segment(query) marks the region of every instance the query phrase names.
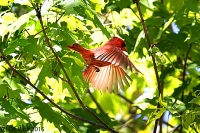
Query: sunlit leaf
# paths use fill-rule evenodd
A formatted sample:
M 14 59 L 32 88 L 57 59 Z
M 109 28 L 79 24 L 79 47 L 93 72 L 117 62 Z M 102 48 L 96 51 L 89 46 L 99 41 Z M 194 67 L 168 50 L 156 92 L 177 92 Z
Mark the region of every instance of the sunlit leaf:
M 196 104 L 200 106 L 200 97 L 199 96 L 197 97 L 192 99 L 189 103 L 192 103 Z
M 163 101 L 161 95 L 158 100 L 158 101 L 162 107 L 167 108 L 167 103 Z
M 0 50 L 5 54 L 6 58 L 0 53 L 0 130 L 5 127 L 15 129 L 23 127 L 32 127 L 27 132 L 32 132 L 35 127 L 43 127 L 45 132 L 80 132 L 86 133 L 111 132 L 98 119 L 82 108 L 83 105 L 77 99 L 78 96 L 87 108 L 88 108 L 110 127 L 118 132 L 152 132 L 155 128 L 163 132 L 200 132 L 200 108 L 199 110 L 200 100 L 200 75 L 200 15 L 199 10 L 200 4 L 198 0 L 166 0 L 162 1 L 154 0 L 140 0 L 139 4 L 141 11 L 140 13 L 136 1 L 126 0 L 128 1 L 113 0 L 109 1 L 95 0 L 50 0 L 46 1 L 38 0 L 27 1 L 15 0 L 6 1 L 0 1 L 0 7 L 1 11 L 0 18 Z M 111 38 L 111 36 L 119 36 L 125 40 L 128 56 L 136 68 L 140 70 L 143 74 L 137 74 L 133 71 L 125 70 L 132 80 L 126 90 L 111 94 L 99 92 L 83 79 L 82 71 L 88 66 L 80 54 L 65 47 L 79 42 L 83 47 L 90 49 L 96 48 L 102 45 L 106 40 Z M 67 115 L 61 108 L 81 119 L 76 119 L 72 116 Z M 30 83 L 30 82 L 42 92 L 38 93 Z M 159 125 L 164 122 L 168 122 L 160 130 Z M 45 99 L 44 95 L 51 99 L 54 104 Z M 160 119 L 157 125 L 154 124 L 156 119 Z M 88 121 L 96 122 L 96 124 L 89 124 Z M 151 59 L 153 54 L 156 62 Z M 146 26 L 146 30 L 144 35 L 144 26 Z M 158 94 L 163 93 L 161 98 Z M 40 22 L 38 17 L 42 19 Z M 7 61 L 12 65 L 8 65 Z M 12 71 L 14 67 L 16 71 Z M 86 90 L 90 89 L 90 93 Z M 97 124 L 101 124 L 100 128 Z
M 147 122 L 148 123 L 149 123 L 161 117 L 166 110 L 165 108 L 159 108 L 161 109 L 157 109 L 151 113 Z
M 14 1 L 12 0 L 0 0 L 0 5 L 3 6 L 7 6 Z
M 21 109 L 10 103 L 11 101 L 10 102 L 2 98 L 0 100 L 2 103 L 2 107 L 6 110 L 4 111 L 8 112 L 9 116 L 15 115 L 13 116 L 15 117 L 19 117 L 28 121 L 30 121 L 28 115 L 29 114 L 24 113 Z
M 44 63 L 42 68 L 41 69 L 40 74 L 39 72 L 38 78 L 36 82 L 38 82 L 37 87 L 40 88 L 42 88 L 40 87 L 44 84 L 45 80 L 45 77 L 49 76 L 51 73 L 50 66 L 49 68 L 50 65 L 48 60 L 46 61 L 44 62 L 46 63 Z

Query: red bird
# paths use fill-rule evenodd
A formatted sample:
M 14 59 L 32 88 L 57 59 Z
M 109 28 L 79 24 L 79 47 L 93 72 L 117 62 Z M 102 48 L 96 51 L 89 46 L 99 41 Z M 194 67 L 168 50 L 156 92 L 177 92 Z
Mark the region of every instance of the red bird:
M 130 85 L 129 84 L 128 80 L 132 80 L 126 73 L 122 68 L 126 69 L 130 68 L 131 71 L 134 68 L 136 72 L 140 72 L 141 73 L 132 63 L 129 59 L 122 51 L 126 51 L 126 46 L 125 42 L 121 39 L 117 37 L 114 37 L 106 43 L 100 47 L 95 49 L 89 50 L 85 48 L 78 44 L 74 44 L 70 46 L 67 46 L 67 47 L 76 51 L 80 53 L 86 62 L 87 64 L 87 68 L 82 72 L 84 79 L 88 82 L 90 82 L 95 89 L 101 90 L 105 93 L 107 89 L 111 94 L 113 90 L 118 93 L 118 85 L 123 91 L 124 89 L 124 83 L 128 86 Z

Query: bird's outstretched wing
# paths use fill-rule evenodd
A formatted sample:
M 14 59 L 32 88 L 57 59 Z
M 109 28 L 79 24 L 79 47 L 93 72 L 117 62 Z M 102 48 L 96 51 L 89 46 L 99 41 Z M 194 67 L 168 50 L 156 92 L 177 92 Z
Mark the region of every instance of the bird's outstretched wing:
M 117 93 L 118 91 L 118 87 L 120 87 L 123 91 L 124 89 L 124 85 L 125 83 L 128 87 L 129 85 L 129 79 L 131 82 L 131 79 L 125 72 L 121 67 L 110 64 L 110 65 L 102 67 L 90 66 L 85 70 L 83 72 L 83 76 L 86 81 L 91 83 L 94 88 L 99 90 L 103 92 L 106 92 L 107 89 L 111 94 L 113 90 Z
M 123 52 L 120 48 L 110 45 L 103 45 L 103 46 L 97 49 L 94 49 L 93 52 L 95 53 L 94 56 L 95 59 L 98 60 L 106 62 L 110 62 L 112 64 L 116 66 L 118 66 L 122 67 L 126 69 L 130 68 L 130 70 L 134 69 L 137 71 L 135 72 L 140 72 L 133 64 L 129 59 Z

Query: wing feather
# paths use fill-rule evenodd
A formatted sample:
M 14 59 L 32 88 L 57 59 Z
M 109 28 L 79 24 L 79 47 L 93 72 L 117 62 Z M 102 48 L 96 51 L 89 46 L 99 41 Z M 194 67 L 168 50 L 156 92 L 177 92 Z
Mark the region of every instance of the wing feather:
M 94 67 L 95 66 L 90 66 L 84 71 L 83 72 L 83 76 L 86 81 L 91 83 L 94 88 L 99 90 L 105 93 L 107 89 L 109 93 L 112 93 L 113 89 L 117 94 L 118 90 L 118 86 L 119 87 L 123 90 L 124 90 L 125 83 L 128 87 L 129 85 L 129 81 L 131 81 L 131 79 L 121 67 L 110 64 L 110 65 L 102 67 L 99 67 L 99 72 L 96 71 Z
M 138 72 L 140 72 L 133 64 L 129 59 L 123 52 L 120 48 L 110 45 L 103 45 L 103 46 L 97 49 L 91 50 L 95 53 L 94 56 L 95 59 L 98 60 L 106 62 L 109 62 L 114 65 L 122 67 L 126 69 L 130 68 L 128 69 L 132 70 L 133 68 Z
M 102 91 L 105 93 L 108 86 L 108 75 L 107 71 L 109 67 L 103 67 L 106 68 L 102 70 L 101 81 L 100 83 L 99 81 L 100 85 L 99 87 L 101 87 Z
M 122 75 L 121 77 L 119 70 L 120 71 L 117 67 L 117 75 L 118 81 L 120 88 L 124 91 L 125 90 L 124 87 L 122 79 Z
M 108 81 L 108 89 L 109 93 L 112 93 L 113 84 L 114 80 L 113 75 L 113 69 L 111 68 L 111 64 L 108 68 L 109 68 L 108 75 L 109 76 Z
M 113 70 L 113 74 L 112 72 L 113 78 L 113 89 L 115 92 L 116 94 L 118 91 L 118 86 L 117 75 L 116 70 L 112 64 L 111 66 Z

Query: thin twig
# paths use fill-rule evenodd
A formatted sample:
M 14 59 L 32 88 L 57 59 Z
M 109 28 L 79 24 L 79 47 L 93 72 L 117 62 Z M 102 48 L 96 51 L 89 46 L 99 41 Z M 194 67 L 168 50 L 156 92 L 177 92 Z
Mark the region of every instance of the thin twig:
M 170 127 L 173 128 L 174 128 L 174 126 L 165 121 L 163 121 L 163 124 L 165 124 Z
M 104 16 L 105 16 L 105 19 L 103 23 L 104 24 L 107 22 L 109 15 L 111 12 L 112 11 L 108 11 Z
M 120 94 L 117 94 L 118 96 L 122 98 L 127 102 L 130 104 L 133 104 L 133 102 L 124 96 Z
M 25 29 L 23 30 L 27 32 L 26 33 L 30 36 L 30 34 L 27 29 Z
M 34 33 L 34 37 L 43 32 L 43 29 L 35 34 Z M 45 27 L 44 30 L 46 30 L 50 27 Z
M 129 123 L 134 123 L 134 120 L 132 116 L 131 115 L 128 119 L 121 121 L 122 123 L 122 125 L 119 125 L 121 126 L 116 129 L 119 130 L 123 128 L 128 126 L 129 125 L 131 124 Z
M 117 94 L 117 96 L 121 97 L 123 99 L 130 104 L 131 104 L 131 108 L 132 107 L 135 107 L 140 110 L 143 111 L 139 106 L 132 105 L 133 104 L 134 104 L 131 100 L 120 94 Z
M 159 125 L 160 129 L 159 133 L 162 133 L 162 128 L 163 122 L 164 112 L 161 117 L 159 119 Z
M 104 111 L 100 105 L 95 98 L 91 92 L 89 88 L 87 89 L 90 96 L 93 101 L 96 105 L 97 107 L 100 111 L 100 112 L 104 113 Z
M 164 112 L 161 117 L 159 119 L 159 125 L 160 129 L 159 133 L 162 133 L 162 128 L 163 124 Z M 162 98 L 163 100 L 163 96 L 164 84 L 164 80 L 162 80 L 161 83 L 161 93 L 160 91 Z M 162 64 L 160 69 L 161 71 L 162 72 L 163 72 L 164 66 Z
M 73 84 L 69 77 L 60 60 L 60 59 L 55 52 L 52 46 L 45 30 L 43 23 L 41 14 L 40 9 L 41 8 L 36 7 L 38 8 L 35 8 L 37 15 L 38 18 L 40 22 L 41 26 L 43 30 L 43 35 L 44 33 L 45 40 L 48 46 L 51 50 L 55 57 L 62 70 L 64 74 L 67 79 L 68 80 L 66 80 L 69 85 L 71 88 L 76 97 L 79 102 L 80 106 L 86 111 L 88 112 L 94 117 L 101 123 L 105 126 L 106 129 L 113 132 L 118 132 L 114 130 L 110 127 L 102 120 L 91 110 L 84 105 L 77 92 L 74 86 L 73 85 Z
M 131 105 L 131 107 L 136 107 L 134 108 L 138 109 L 142 111 L 142 109 L 138 106 L 132 104 L 134 104 L 131 100 L 119 93 L 120 94 L 115 94 L 120 97 Z
M 55 23 L 56 23 L 61 19 L 64 14 L 65 13 L 61 14 L 59 18 L 57 19 Z M 35 36 L 43 32 L 43 28 L 42 30 L 38 32 L 35 34 L 33 35 Z M 44 29 L 46 30 L 50 27 L 46 27 Z
M 104 112 L 103 110 L 97 101 L 94 97 L 90 90 L 88 89 L 90 88 L 87 89 L 89 94 L 91 98 L 95 103 L 97 107 L 100 111 L 101 112 L 105 113 Z M 66 82 L 68 82 L 63 78 L 58 75 L 59 74 L 54 73 L 54 74 L 62 80 Z
M 73 118 L 79 120 L 86 122 L 101 128 L 108 129 L 103 125 L 99 124 L 88 120 L 79 116 L 77 116 L 67 111 L 58 105 L 52 100 L 41 91 L 34 85 L 26 78 L 12 66 L 2 51 L 2 49 L 0 49 L 0 53 L 2 54 L 3 58 L 5 61 L 9 66 L 12 70 L 13 71 L 21 77 L 21 79 L 25 80 L 26 82 L 27 83 L 32 87 L 41 95 L 46 99 L 53 105 L 59 109 L 60 111 Z
M 186 82 L 185 81 L 186 71 L 187 64 L 187 60 L 189 55 L 189 53 L 191 49 L 192 45 L 190 45 L 189 49 L 186 54 L 183 67 L 183 74 L 182 83 Z M 184 91 L 183 89 L 181 96 L 181 101 L 185 102 L 184 101 Z M 180 133 L 182 133 L 182 128 L 183 128 L 181 123 L 180 128 Z M 182 111 L 181 114 L 182 116 Z M 180 119 L 181 119 L 181 118 L 180 117 Z
M 149 48 L 151 48 L 153 46 L 150 40 L 147 29 L 146 25 L 144 21 L 142 13 L 140 8 L 139 1 L 140 0 L 133 0 L 133 2 L 135 2 L 141 19 L 141 21 L 145 35 Z M 151 55 L 153 63 L 155 73 L 158 86 L 158 90 L 159 94 L 158 96 L 162 95 L 161 91 L 162 93 L 161 83 L 159 78 L 158 71 L 155 58 L 153 55 Z M 154 129 L 153 133 L 156 133 L 158 124 L 158 118 L 155 122 Z M 160 106 L 159 101 L 157 107 L 158 109 Z
M 180 125 L 178 126 L 172 131 L 171 132 L 175 133 L 177 130 L 178 132 L 178 130 L 180 127 Z M 181 129 L 180 130 L 181 132 Z
M 191 49 L 192 45 L 190 45 L 189 49 L 186 54 L 185 60 L 184 60 L 183 73 L 183 77 L 182 82 L 185 82 L 186 70 L 187 65 L 187 61 L 189 54 L 189 53 Z M 184 91 L 182 92 L 181 101 L 184 101 Z
M 152 47 L 152 44 L 151 44 L 147 29 L 146 25 L 143 18 L 141 10 L 139 4 L 138 0 L 135 0 L 137 6 L 140 16 L 143 27 L 143 28 L 145 35 L 149 48 Z M 155 72 L 158 85 L 159 92 L 161 92 L 161 86 L 158 73 L 156 62 L 155 58 L 152 54 L 151 58 L 152 56 L 153 64 Z

